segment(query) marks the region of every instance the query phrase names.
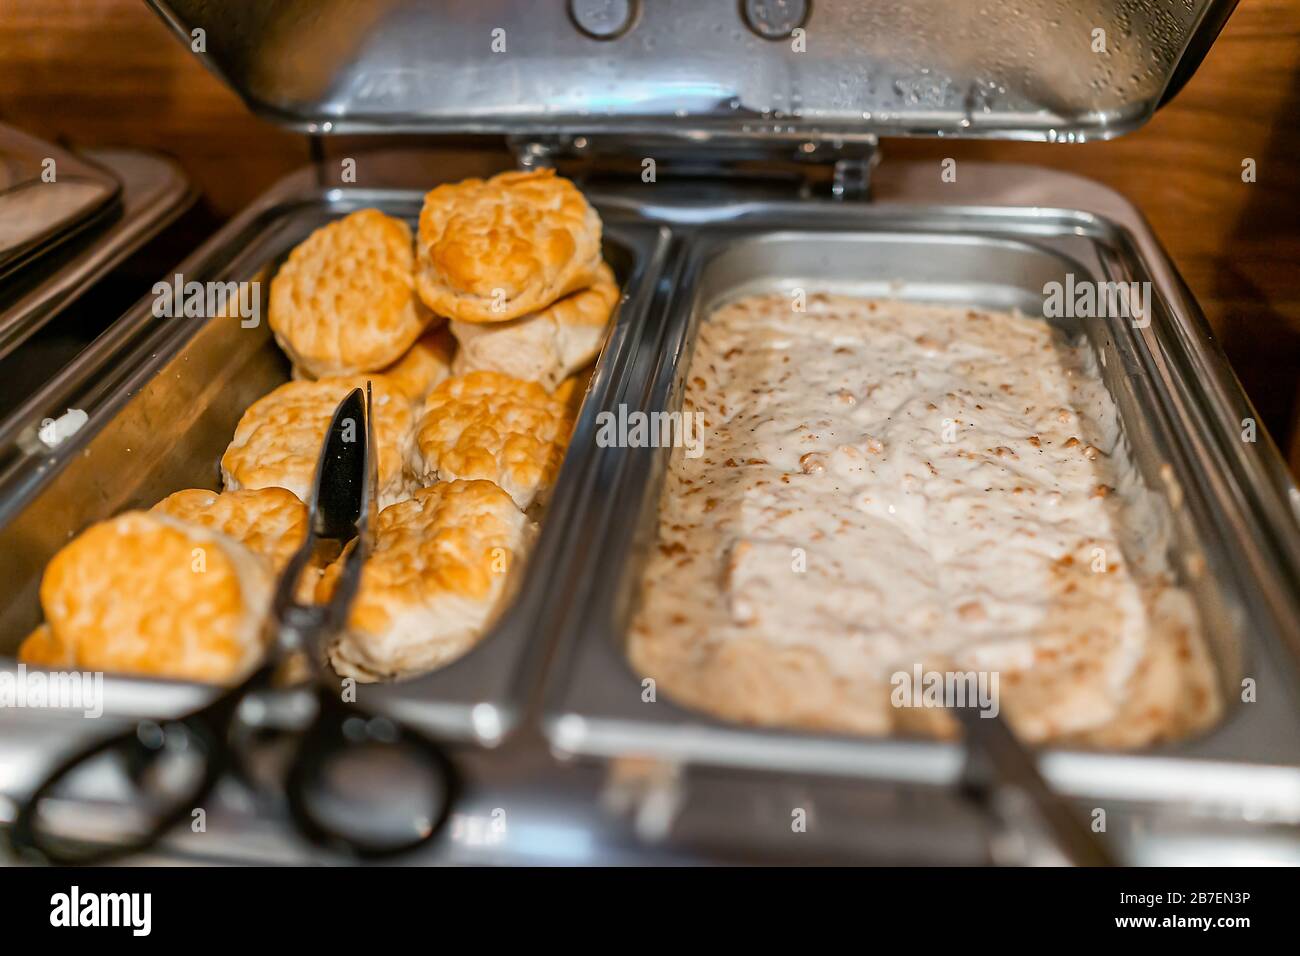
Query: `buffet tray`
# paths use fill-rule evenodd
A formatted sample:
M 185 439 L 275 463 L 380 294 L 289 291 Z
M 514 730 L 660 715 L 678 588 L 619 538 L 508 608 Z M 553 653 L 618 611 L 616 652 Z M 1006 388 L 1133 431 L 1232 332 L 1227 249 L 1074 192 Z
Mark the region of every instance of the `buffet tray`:
M 7 582 L 8 600 L 0 610 L 0 652 L 10 655 L 41 619 L 37 595 L 43 567 L 61 546 L 90 524 L 131 508 L 147 508 L 172 492 L 188 487 L 219 488 L 219 460 L 245 408 L 289 378 L 289 363 L 276 346 L 265 319 L 270 279 L 289 250 L 326 222 L 361 208 L 375 208 L 415 224 L 423 198 L 422 191 L 281 188 L 255 204 L 176 270 L 187 282 L 258 282 L 262 320 L 247 329 L 238 317 L 154 318 L 152 295 L 140 302 L 0 428 L 0 573 Z M 643 336 L 650 279 L 657 273 L 664 242 L 660 226 L 611 222 L 605 230 L 605 254 L 624 291 L 575 425 L 573 440 L 541 523 L 541 533 L 521 573 L 511 581 L 512 599 L 488 634 L 463 657 L 436 671 L 404 681 L 361 686 L 359 698 L 447 738 L 496 744 L 515 724 L 529 690 L 537 687 L 545 634 L 538 634 L 552 582 L 573 573 L 565 543 L 568 528 L 581 521 L 596 408 L 608 404 Z M 191 682 L 105 675 L 104 714 L 110 717 L 178 713 L 198 706 L 214 692 L 211 686 Z M 62 415 L 69 408 L 89 414 L 84 427 L 53 449 L 36 437 L 41 421 Z M 14 669 L 9 656 L 0 669 Z
M 1208 454 L 1276 456 L 1265 438 L 1253 446 L 1240 441 L 1241 420 L 1254 416 L 1235 382 L 1225 383 L 1231 417 L 1214 407 L 1212 385 L 1187 371 L 1218 358 L 1196 314 L 1178 310 L 1178 289 L 1159 280 L 1118 223 L 1073 209 L 923 208 L 907 211 L 862 205 L 806 203 L 690 211 L 688 246 L 658 346 L 639 355 L 625 394 L 644 412 L 678 411 L 698 323 L 719 303 L 749 293 L 800 289 L 1042 313 L 1046 282 L 1151 281 L 1153 316 L 1146 327 L 1125 317 L 1075 320 L 1072 329 L 1085 335 L 1119 413 L 1123 445 L 1171 532 L 1170 565 L 1195 599 L 1225 704 L 1220 723 L 1197 737 L 1136 751 L 1106 752 L 1046 746 L 1040 750 L 1042 769 L 1055 788 L 1078 797 L 1197 803 L 1233 817 L 1300 820 L 1300 727 L 1293 718 L 1300 699 L 1296 646 L 1300 610 L 1295 585 L 1296 515 L 1276 490 L 1237 487 Z M 961 744 L 924 739 L 866 738 L 736 725 L 676 706 L 660 689 L 657 700 L 643 698 L 643 675 L 634 674 L 624 654 L 627 626 L 638 602 L 641 566 L 654 541 L 656 510 L 670 448 L 602 450 L 623 460 L 619 481 L 606 495 L 597 575 L 568 622 L 544 721 L 549 739 L 563 753 L 610 756 L 634 753 L 674 762 L 854 776 L 935 785 L 958 783 L 964 760 Z M 1255 701 L 1241 702 L 1246 679 L 1254 683 Z

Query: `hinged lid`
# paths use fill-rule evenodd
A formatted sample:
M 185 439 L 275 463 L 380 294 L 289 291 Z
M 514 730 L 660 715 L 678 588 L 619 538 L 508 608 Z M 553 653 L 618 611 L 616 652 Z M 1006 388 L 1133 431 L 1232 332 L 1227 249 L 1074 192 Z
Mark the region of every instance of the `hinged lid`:
M 1230 0 L 749 0 L 228 0 L 149 0 L 186 42 L 260 114 L 311 132 L 653 133 L 693 138 L 841 140 L 878 135 L 948 135 L 1077 140 L 1114 136 L 1138 126 L 1191 74 L 1236 2 Z

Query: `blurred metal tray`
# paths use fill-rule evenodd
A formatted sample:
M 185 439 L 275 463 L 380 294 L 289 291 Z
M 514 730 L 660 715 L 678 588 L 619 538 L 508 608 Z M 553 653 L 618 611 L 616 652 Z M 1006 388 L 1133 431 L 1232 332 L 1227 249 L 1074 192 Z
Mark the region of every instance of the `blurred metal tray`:
M 136 150 L 104 149 L 87 151 L 86 155 L 121 182 L 117 199 L 60 236 L 60 241 L 34 261 L 29 260 L 0 283 L 0 359 L 10 354 L 49 322 L 55 315 L 182 213 L 196 196 L 178 165 L 163 156 Z
M 5 278 L 46 254 L 50 249 L 109 215 L 123 187 L 115 172 L 12 127 L 0 125 L 0 280 Z

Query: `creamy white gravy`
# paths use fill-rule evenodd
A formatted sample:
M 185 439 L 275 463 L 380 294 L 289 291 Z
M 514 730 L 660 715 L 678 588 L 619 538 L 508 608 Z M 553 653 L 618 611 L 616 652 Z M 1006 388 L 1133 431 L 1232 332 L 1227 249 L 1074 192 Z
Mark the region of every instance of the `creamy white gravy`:
M 688 373 L 683 410 L 704 413 L 704 454 L 694 460 L 674 450 L 660 504 L 658 536 L 644 574 L 642 601 L 629 638 L 632 665 L 671 698 L 730 720 L 872 734 L 903 730 L 946 733 L 952 726 L 940 710 L 894 706 L 891 682 L 899 672 L 996 671 L 1002 712 L 1028 740 L 1068 739 L 1108 746 L 1134 746 L 1202 727 L 1218 715 L 1217 686 L 1189 595 L 1174 584 L 1165 558 L 1167 514 L 1143 487 L 1120 442 L 1115 408 L 1083 345 L 1073 346 L 1042 322 L 1015 314 L 818 294 L 799 312 L 791 295 L 752 295 L 724 306 L 703 320 Z

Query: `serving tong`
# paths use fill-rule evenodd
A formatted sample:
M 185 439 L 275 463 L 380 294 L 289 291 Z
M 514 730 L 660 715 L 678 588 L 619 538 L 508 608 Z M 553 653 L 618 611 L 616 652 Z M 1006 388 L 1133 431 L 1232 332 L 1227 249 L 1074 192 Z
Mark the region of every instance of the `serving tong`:
M 149 849 L 203 804 L 227 770 L 246 770 L 235 740 L 246 737 L 249 696 L 272 688 L 280 665 L 303 656 L 310 664 L 316 715 L 301 736 L 283 783 L 287 807 L 294 827 L 316 845 L 362 859 L 379 859 L 406 853 L 430 842 L 446 825 L 460 788 L 455 766 L 438 743 L 385 717 L 371 714 L 344 698 L 337 679 L 325 665 L 325 649 L 345 624 L 360 585 L 363 564 L 372 549 L 377 502 L 377 463 L 369 382 L 364 392 L 355 388 L 336 408 L 317 463 L 306 537 L 277 581 L 268 618 L 268 657 L 244 681 L 202 708 L 174 720 L 144 721 L 125 733 L 98 742 L 62 762 L 34 791 L 17 813 L 11 839 L 19 853 L 54 863 L 96 863 Z M 91 841 L 52 832 L 43 805 L 59 799 L 58 789 L 103 758 L 115 759 L 125 768 L 134 807 L 149 819 L 143 826 Z M 357 779 L 371 774 L 347 773 L 347 762 L 371 753 L 390 772 L 396 757 L 433 780 L 429 801 L 414 814 L 399 836 L 374 837 L 373 820 L 350 820 L 371 833 L 350 830 L 338 824 Z M 299 599 L 301 579 L 323 543 L 340 549 L 342 568 L 331 596 L 322 603 L 305 603 Z M 182 757 L 190 763 L 183 782 L 175 786 L 176 766 Z M 160 794 L 157 789 L 170 783 L 174 789 Z M 406 798 L 413 789 L 398 784 Z
M 1033 754 L 1018 739 L 1008 724 L 999 714 L 983 711 L 975 706 L 952 707 L 964 732 L 967 754 L 961 786 L 975 800 L 990 809 L 1009 830 L 1045 840 L 1062 862 L 1069 865 L 1094 867 L 1115 865 L 1107 849 L 1091 830 L 1083 824 L 1072 807 L 1048 785 L 1039 772 Z

